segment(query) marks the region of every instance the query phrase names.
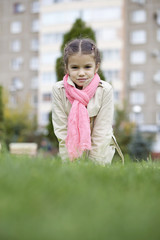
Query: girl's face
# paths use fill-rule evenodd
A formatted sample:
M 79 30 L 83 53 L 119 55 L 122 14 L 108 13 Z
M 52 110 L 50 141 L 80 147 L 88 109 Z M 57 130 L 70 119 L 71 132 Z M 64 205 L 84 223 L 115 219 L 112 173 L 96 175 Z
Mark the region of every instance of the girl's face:
M 99 65 L 96 66 L 95 60 L 93 56 L 94 55 L 87 54 L 83 54 L 77 53 L 77 54 L 70 56 L 68 59 L 67 73 L 68 73 L 71 79 L 75 84 L 81 88 L 83 88 L 84 85 L 86 81 L 94 77 L 94 74 L 98 71 Z

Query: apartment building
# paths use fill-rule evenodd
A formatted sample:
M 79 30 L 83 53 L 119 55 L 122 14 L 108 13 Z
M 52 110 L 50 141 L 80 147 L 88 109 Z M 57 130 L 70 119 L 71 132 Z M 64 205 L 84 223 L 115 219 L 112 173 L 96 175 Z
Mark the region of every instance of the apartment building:
M 124 77 L 123 64 L 124 60 L 123 49 L 123 38 L 124 30 L 123 32 L 124 11 L 123 13 L 124 4 L 124 0 L 84 0 L 75 1 L 77 0 L 41 0 L 40 19 L 41 26 L 39 34 L 40 45 L 39 52 L 40 63 L 39 66 L 39 93 L 38 116 L 38 123 L 41 128 L 46 125 L 48 121 L 48 114 L 51 109 L 51 102 L 52 86 L 56 79 L 55 66 L 56 60 L 60 55 L 60 47 L 63 39 L 63 35 L 70 29 L 77 18 L 80 18 L 95 31 L 98 47 L 103 55 L 101 67 L 105 75 L 107 81 L 112 83 L 114 90 L 114 94 L 115 104 L 122 104 L 124 96 L 123 88 L 124 82 Z
M 126 51 L 125 60 L 125 94 L 127 99 L 128 107 L 128 111 L 131 121 L 135 121 L 138 125 L 141 131 L 146 132 L 156 133 L 158 142 L 157 146 L 160 152 L 160 81 L 160 0 L 126 0 L 125 5 L 125 33 L 126 31 L 125 46 Z
M 7 93 L 8 90 L 8 100 L 9 106 L 15 108 L 19 108 L 24 106 L 29 105 L 30 112 L 30 116 L 33 117 L 37 112 L 38 96 L 37 92 L 38 86 L 38 71 L 39 61 L 38 57 L 39 45 L 39 40 L 38 36 L 39 28 L 39 1 L 33 0 L 1 0 L 0 3 L 0 83 L 4 88 Z

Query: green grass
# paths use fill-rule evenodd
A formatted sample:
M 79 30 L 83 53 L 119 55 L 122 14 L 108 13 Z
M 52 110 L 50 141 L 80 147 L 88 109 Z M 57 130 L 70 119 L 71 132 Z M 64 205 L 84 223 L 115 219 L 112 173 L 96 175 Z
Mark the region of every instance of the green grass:
M 73 163 L 63 163 L 57 158 L 47 157 L 31 158 L 24 156 L 14 156 L 7 153 L 0 155 L 0 240 L 77 240 L 107 240 L 130 240 L 134 239 L 139 240 L 160 240 L 160 162 L 149 162 L 133 163 L 129 161 L 123 166 L 120 161 L 106 167 L 98 166 L 86 160 Z

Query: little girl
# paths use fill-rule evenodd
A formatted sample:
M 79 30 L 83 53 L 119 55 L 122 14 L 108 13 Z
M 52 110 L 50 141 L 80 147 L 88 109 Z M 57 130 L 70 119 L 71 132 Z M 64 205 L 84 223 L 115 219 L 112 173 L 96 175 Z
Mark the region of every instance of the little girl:
M 113 120 L 113 111 L 114 107 L 113 102 L 113 91 L 112 87 L 109 83 L 102 81 L 97 73 L 100 65 L 100 54 L 94 42 L 89 39 L 75 39 L 67 44 L 64 50 L 64 61 L 66 73 L 62 81 L 57 82 L 53 87 L 53 102 L 52 117 L 55 134 L 57 136 L 59 143 L 59 152 L 62 159 L 65 160 L 69 158 L 72 161 L 81 156 L 84 152 L 87 154 L 88 158 L 103 165 L 111 162 L 115 152 L 115 148 L 117 148 L 118 152 L 123 156 L 113 136 L 112 124 Z

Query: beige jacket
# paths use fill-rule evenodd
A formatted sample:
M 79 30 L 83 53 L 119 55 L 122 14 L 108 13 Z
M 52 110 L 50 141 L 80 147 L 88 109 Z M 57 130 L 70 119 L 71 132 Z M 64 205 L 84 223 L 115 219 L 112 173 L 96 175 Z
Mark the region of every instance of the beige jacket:
M 114 155 L 116 146 L 113 141 L 113 131 L 112 127 L 113 117 L 113 108 L 114 110 L 113 101 L 113 91 L 112 86 L 108 83 L 101 80 L 94 96 L 90 101 L 87 107 L 88 113 L 90 118 L 91 134 L 91 150 L 86 152 L 87 156 L 92 160 L 101 164 L 111 163 L 112 159 Z M 52 104 L 52 118 L 55 134 L 57 136 L 59 143 L 59 152 L 62 159 L 64 160 L 68 158 L 68 153 L 65 145 L 65 141 L 67 134 L 67 121 L 69 113 L 71 108 L 71 104 L 65 95 L 65 91 L 63 81 L 58 81 L 60 82 L 55 83 L 53 87 Z M 75 86 L 75 84 L 68 78 L 68 84 Z

